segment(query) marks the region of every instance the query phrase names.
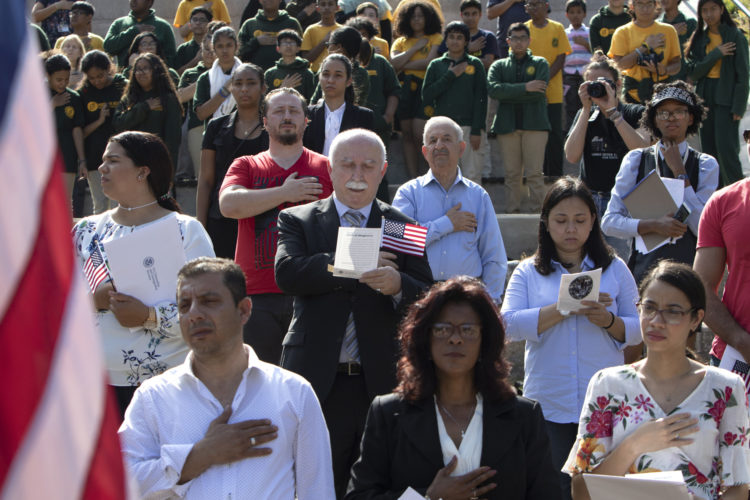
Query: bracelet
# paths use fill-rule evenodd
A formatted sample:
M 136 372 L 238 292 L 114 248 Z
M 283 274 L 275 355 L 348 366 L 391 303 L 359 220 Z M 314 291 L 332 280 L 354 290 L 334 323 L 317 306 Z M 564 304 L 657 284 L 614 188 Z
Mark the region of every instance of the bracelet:
M 612 319 L 608 326 L 602 327 L 606 330 L 607 330 L 613 326 L 615 322 L 617 317 L 610 311 L 612 318 Z
M 224 90 L 224 87 L 221 87 L 219 91 L 219 94 L 224 98 L 225 98 L 229 97 L 230 93 L 229 92 Z
M 149 307 L 149 313 L 147 318 L 143 324 L 143 328 L 151 330 L 155 330 L 158 326 L 156 311 L 154 307 Z
M 613 122 L 621 118 L 622 118 L 622 116 L 620 112 L 616 110 L 615 111 L 608 115 L 607 118 Z
M 78 162 L 79 165 L 83 163 L 86 163 L 86 160 L 84 159 L 79 159 Z

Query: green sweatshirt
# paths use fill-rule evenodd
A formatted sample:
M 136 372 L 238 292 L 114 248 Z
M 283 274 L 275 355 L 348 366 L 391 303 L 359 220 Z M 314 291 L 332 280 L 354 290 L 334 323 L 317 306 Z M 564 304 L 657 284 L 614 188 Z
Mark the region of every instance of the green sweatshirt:
M 486 75 L 482 61 L 476 57 L 466 54 L 458 62 L 451 59 L 446 52 L 443 56 L 430 62 L 426 71 L 421 93 L 426 116 L 448 116 L 462 126 L 471 126 L 471 135 L 480 135 L 482 130 L 485 126 L 487 103 L 487 88 Z M 464 62 L 468 62 L 468 66 L 458 78 L 450 69 L 452 66 Z
M 271 45 L 261 45 L 256 38 L 263 34 L 275 36 L 283 29 L 294 29 L 302 36 L 302 30 L 299 22 L 284 10 L 279 10 L 277 16 L 272 20 L 267 19 L 263 10 L 259 10 L 255 17 L 247 20 L 240 29 L 238 37 L 239 41 L 238 57 L 244 62 L 251 62 L 261 67 L 264 71 L 273 66 L 278 57 L 275 43 Z
M 527 55 L 520 61 L 511 53 L 508 57 L 495 61 L 490 68 L 488 79 L 488 96 L 499 101 L 497 113 L 492 125 L 492 132 L 498 134 L 506 134 L 519 130 L 550 130 L 550 125 L 547 110 L 546 96 L 544 92 L 529 92 L 524 88 L 527 81 L 538 80 L 549 81 L 549 65 L 544 58 L 531 55 L 531 51 L 527 49 Z
M 137 25 L 149 25 L 154 27 L 154 33 L 162 45 L 166 64 L 171 67 L 176 51 L 174 35 L 171 25 L 163 19 L 155 16 L 155 10 L 151 9 L 145 18 L 139 20 L 130 12 L 127 16 L 116 19 L 110 26 L 109 30 L 104 40 L 104 50 L 116 58 L 116 62 L 121 69 L 128 65 L 128 51 L 133 40 L 141 32 Z
M 720 78 L 712 99 L 716 104 L 729 107 L 732 113 L 743 116 L 747 107 L 749 74 L 748 65 L 748 43 L 740 30 L 720 23 L 719 30 L 723 43 L 734 42 L 736 50 L 734 55 L 723 57 L 717 46 L 706 55 L 706 50 L 709 40 L 708 34 L 704 31 L 702 35 L 697 33 L 692 47 L 686 56 L 688 76 L 696 82 L 696 93 L 702 98 L 706 98 L 705 77 L 716 62 L 721 58 Z
M 381 119 L 386 109 L 388 97 L 393 96 L 400 96 L 401 88 L 394 69 L 388 60 L 380 54 L 374 53 L 369 63 L 365 68 L 369 77 L 370 89 L 366 107 L 372 110 L 375 115 L 375 122 L 377 123 L 379 118 Z
M 84 143 L 88 170 L 96 170 L 102 161 L 102 156 L 109 139 L 115 132 L 112 122 L 114 113 L 118 106 L 125 87 L 128 83 L 126 79 L 119 74 L 115 74 L 111 84 L 102 89 L 98 89 L 89 83 L 85 84 L 79 91 L 82 100 L 85 125 L 88 125 L 98 120 L 102 109 L 106 106 L 109 110 L 109 114 L 105 121 L 85 138 Z
M 606 4 L 592 18 L 590 24 L 590 32 L 589 34 L 591 47 L 594 51 L 600 48 L 606 54 L 609 52 L 612 36 L 618 27 L 628 23 L 632 20 L 627 8 L 620 14 L 613 14 Z
M 181 107 L 176 95 L 172 94 L 168 96 L 166 104 L 162 102 L 162 109 L 151 110 L 146 100 L 155 97 L 160 97 L 154 90 L 145 93 L 142 101 L 129 107 L 127 95 L 123 97 L 115 112 L 112 124 L 116 132 L 120 132 L 128 130 L 134 130 L 156 134 L 165 142 L 174 164 L 176 163 L 181 137 L 182 113 Z
M 199 76 L 207 71 L 203 61 L 200 61 L 195 67 L 185 70 L 181 76 L 178 88 L 184 88 L 198 81 Z M 204 123 L 200 120 L 196 116 L 193 104 L 193 99 L 185 103 L 188 115 L 188 129 L 190 129 L 204 125 Z
M 686 31 L 682 35 L 678 30 L 678 36 L 682 59 L 681 70 L 672 78 L 675 79 L 686 80 L 687 76 L 687 68 L 685 60 L 684 47 L 690 39 L 697 26 L 697 20 L 694 18 L 686 18 L 682 12 L 679 12 L 675 18 L 671 20 L 666 20 L 663 13 L 656 21 L 672 25 L 674 26 L 681 23 L 686 23 Z
M 173 67 L 178 70 L 192 60 L 200 50 L 200 46 L 194 38 L 189 41 L 182 44 L 177 48 L 173 63 Z
M 265 71 L 264 78 L 268 92 L 280 87 L 283 80 L 287 75 L 300 74 L 302 78 L 302 83 L 296 88 L 308 101 L 312 95 L 315 88 L 313 72 L 309 69 L 310 65 L 310 61 L 297 56 L 291 64 L 284 64 L 283 59 L 279 59 L 274 66 Z
M 82 101 L 78 93 L 70 88 L 66 88 L 64 92 L 70 95 L 69 103 L 56 107 L 54 111 L 58 142 L 62 155 L 67 173 L 77 173 L 78 169 L 77 161 L 79 158 L 76 150 L 72 132 L 75 127 L 83 128 L 84 124 L 84 117 Z M 50 89 L 51 96 L 56 95 Z

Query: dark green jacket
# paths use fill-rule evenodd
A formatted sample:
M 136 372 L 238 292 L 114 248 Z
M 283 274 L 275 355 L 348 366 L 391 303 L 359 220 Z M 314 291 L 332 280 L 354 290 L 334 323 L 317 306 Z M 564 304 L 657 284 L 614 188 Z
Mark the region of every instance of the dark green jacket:
M 315 90 L 314 73 L 309 69 L 310 65 L 310 61 L 297 56 L 291 64 L 284 64 L 283 59 L 279 59 L 274 66 L 265 71 L 264 78 L 268 92 L 280 87 L 283 80 L 287 75 L 300 74 L 302 78 L 302 83 L 296 88 L 308 101 Z
M 127 96 L 123 97 L 115 112 L 112 124 L 116 132 L 120 132 L 128 130 L 133 130 L 152 133 L 158 135 L 165 143 L 170 153 L 173 163 L 176 163 L 181 138 L 182 110 L 176 95 L 170 93 L 166 103 L 162 103 L 162 109 L 151 110 L 146 100 L 155 97 L 159 97 L 155 91 L 144 93 L 143 101 L 130 106 Z
M 266 33 L 275 35 L 283 29 L 295 29 L 302 37 L 302 30 L 298 21 L 283 10 L 279 10 L 277 17 L 272 20 L 268 20 L 263 11 L 259 10 L 255 17 L 247 20 L 241 27 L 238 35 L 239 43 L 238 57 L 244 62 L 251 62 L 261 67 L 264 71 L 273 66 L 278 57 L 275 44 L 271 45 L 261 45 L 256 38 L 261 34 Z
M 492 126 L 492 132 L 498 134 L 507 134 L 517 130 L 550 130 L 550 125 L 548 117 L 546 96 L 544 92 L 526 92 L 525 83 L 534 80 L 549 81 L 549 65 L 544 58 L 531 55 L 531 51 L 527 49 L 527 56 L 519 62 L 512 53 L 507 57 L 494 62 L 490 68 L 488 79 L 488 96 L 499 101 L 497 113 Z M 521 105 L 521 113 L 522 123 L 516 124 L 516 104 Z
M 178 70 L 192 60 L 200 50 L 200 45 L 193 39 L 182 44 L 177 49 L 173 63 L 173 67 Z
M 55 119 L 58 142 L 63 158 L 65 166 L 65 171 L 69 173 L 77 173 L 78 169 L 78 156 L 73 138 L 73 129 L 77 127 L 82 128 L 84 125 L 84 116 L 82 102 L 78 93 L 70 88 L 66 88 L 64 92 L 70 95 L 70 99 L 68 103 L 62 106 L 58 106 L 54 110 Z M 53 97 L 55 92 L 50 91 Z
M 110 137 L 116 133 L 112 123 L 113 117 L 128 81 L 119 74 L 115 74 L 111 84 L 101 90 L 88 83 L 78 90 L 82 100 L 85 125 L 98 121 L 102 109 L 105 105 L 109 110 L 109 114 L 103 123 L 87 136 L 84 140 L 85 151 L 88 170 L 96 170 L 101 163 L 103 154 Z
M 694 18 L 686 18 L 682 12 L 679 12 L 675 18 L 671 20 L 666 20 L 663 13 L 656 21 L 668 24 L 673 25 L 673 26 L 682 23 L 686 23 L 686 32 L 678 35 L 682 60 L 681 70 L 672 78 L 686 81 L 687 75 L 687 68 L 685 58 L 684 49 L 692 34 L 695 30 L 697 26 L 697 20 Z
M 480 135 L 485 126 L 487 103 L 487 82 L 486 75 L 482 61 L 476 57 L 466 54 L 458 62 L 451 59 L 446 52 L 443 56 L 435 59 L 428 64 L 421 92 L 423 102 L 427 116 L 448 116 L 462 126 L 471 126 L 471 135 Z M 468 62 L 467 68 L 458 78 L 450 69 L 453 65 Z M 430 115 L 428 106 L 432 107 L 433 113 Z
M 612 36 L 616 28 L 628 23 L 632 20 L 627 8 L 621 13 L 616 15 L 612 13 L 606 4 L 591 18 L 589 36 L 592 49 L 595 50 L 599 47 L 606 54 L 608 53 L 611 45 Z
M 368 74 L 370 86 L 370 90 L 366 107 L 374 111 L 376 124 L 385 112 L 387 105 L 387 101 L 390 96 L 400 96 L 400 92 L 401 88 L 395 71 L 390 63 L 386 58 L 379 54 L 374 53 L 368 64 L 365 68 Z
M 740 116 L 744 115 L 747 106 L 749 77 L 748 70 L 748 43 L 741 31 L 736 28 L 721 24 L 719 29 L 723 43 L 734 42 L 736 50 L 734 55 L 722 57 L 721 53 L 718 47 L 706 54 L 706 47 L 709 41 L 708 35 L 705 31 L 701 34 L 697 33 L 690 51 L 687 55 L 688 75 L 696 84 L 696 92 L 700 97 L 705 98 L 705 77 L 716 62 L 721 58 L 720 78 L 712 100 L 717 104 L 730 107 L 731 112 Z
M 142 24 L 154 26 L 154 33 L 162 45 L 166 64 L 171 67 L 176 51 L 174 35 L 171 25 L 163 19 L 155 16 L 155 12 L 152 8 L 148 15 L 139 21 L 131 12 L 126 16 L 117 19 L 112 23 L 104 40 L 104 50 L 116 58 L 116 62 L 121 69 L 128 65 L 128 51 L 133 40 L 141 32 L 136 25 Z
M 195 67 L 185 70 L 181 76 L 178 88 L 183 88 L 197 82 L 199 76 L 206 72 L 207 70 L 202 60 Z M 193 99 L 185 103 L 188 115 L 188 129 L 190 129 L 204 125 L 204 122 L 198 119 L 195 113 Z

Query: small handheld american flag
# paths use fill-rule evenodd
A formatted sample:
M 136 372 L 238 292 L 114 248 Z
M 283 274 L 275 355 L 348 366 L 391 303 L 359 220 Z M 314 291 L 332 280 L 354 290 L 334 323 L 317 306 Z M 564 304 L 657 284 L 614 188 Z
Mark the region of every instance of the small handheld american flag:
M 109 274 L 101 252 L 100 252 L 98 240 L 95 239 L 92 243 L 93 249 L 84 266 L 84 273 L 89 285 L 91 292 L 94 293 L 99 284 L 107 278 Z
M 427 228 L 412 224 L 390 220 L 383 218 L 382 227 L 382 236 L 381 247 L 392 249 L 400 252 L 418 256 L 423 256 L 426 243 Z

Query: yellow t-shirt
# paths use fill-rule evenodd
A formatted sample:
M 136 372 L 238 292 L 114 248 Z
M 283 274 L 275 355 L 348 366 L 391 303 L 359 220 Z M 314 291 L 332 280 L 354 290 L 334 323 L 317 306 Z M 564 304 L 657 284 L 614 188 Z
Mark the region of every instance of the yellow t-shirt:
M 380 49 L 380 55 L 390 60 L 390 52 L 388 42 L 380 37 L 374 36 L 370 41 L 371 46 L 376 49 Z
M 331 26 L 321 26 L 318 22 L 307 27 L 304 32 L 302 43 L 300 47 L 300 51 L 308 51 L 314 48 L 331 32 L 343 26 L 341 24 L 335 23 Z M 322 62 L 328 54 L 328 49 L 324 48 L 315 60 L 311 62 L 311 68 L 313 72 L 317 72 L 319 69 Z
M 572 50 L 563 25 L 553 20 L 549 20 L 546 26 L 542 28 L 535 27 L 530 19 L 525 24 L 529 27 L 530 33 L 530 43 L 529 48 L 534 56 L 542 57 L 546 59 L 550 66 L 560 54 L 571 54 Z M 562 68 L 548 83 L 546 94 L 548 103 L 554 104 L 563 102 L 563 72 Z
M 190 18 L 190 14 L 193 8 L 203 5 L 209 1 L 213 1 L 211 9 L 213 20 L 226 22 L 227 24 L 231 24 L 231 20 L 226 6 L 224 0 L 181 0 L 177 8 L 173 25 L 178 28 L 188 23 Z M 187 41 L 191 40 L 193 36 L 191 31 L 184 39 Z
M 410 61 L 417 61 L 422 59 L 426 59 L 433 46 L 439 46 L 442 41 L 442 35 L 439 33 L 427 36 L 428 42 L 425 46 L 414 54 L 410 59 Z M 419 39 L 414 37 L 410 38 L 400 37 L 393 44 L 391 51 L 401 53 L 410 49 Z M 427 70 L 414 70 L 408 69 L 403 72 L 421 78 L 423 80 Z
M 722 44 L 722 39 L 719 33 L 714 34 L 708 30 L 709 42 L 706 48 L 706 55 L 710 52 L 715 48 Z M 721 62 L 721 57 L 712 67 L 708 73 L 706 77 L 716 79 L 720 78 Z
M 89 33 L 88 37 L 90 46 L 85 48 L 87 51 L 92 50 L 99 50 L 103 51 L 103 39 L 99 36 L 93 33 Z M 64 36 L 57 39 L 54 48 L 59 50 L 61 47 L 65 37 Z
M 665 34 L 665 46 L 654 50 L 664 56 L 661 63 L 666 66 L 673 58 L 681 56 L 679 41 L 677 32 L 671 25 L 655 21 L 651 26 L 644 28 L 638 26 L 632 22 L 617 28 L 612 38 L 612 42 L 608 56 L 611 58 L 628 55 L 643 44 L 648 36 L 652 34 Z M 644 67 L 636 64 L 622 73 L 638 81 L 655 76 Z M 658 81 L 666 80 L 670 75 L 660 75 Z M 630 93 L 637 97 L 637 90 L 633 89 Z

